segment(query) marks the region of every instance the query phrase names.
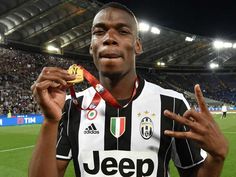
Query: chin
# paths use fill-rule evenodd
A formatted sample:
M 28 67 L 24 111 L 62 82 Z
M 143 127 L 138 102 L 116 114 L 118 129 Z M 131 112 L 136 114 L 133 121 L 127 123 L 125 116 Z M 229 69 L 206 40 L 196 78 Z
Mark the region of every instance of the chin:
M 110 72 L 101 72 L 101 75 L 112 79 L 118 79 L 118 78 L 122 77 L 123 73 L 122 75 L 122 72 L 116 72 L 112 71 Z

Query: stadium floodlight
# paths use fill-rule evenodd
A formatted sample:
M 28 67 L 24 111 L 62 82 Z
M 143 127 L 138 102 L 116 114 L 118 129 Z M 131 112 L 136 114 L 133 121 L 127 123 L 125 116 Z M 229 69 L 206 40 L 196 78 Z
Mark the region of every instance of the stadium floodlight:
M 158 60 L 157 65 L 159 67 L 164 67 L 165 65 L 165 63 L 163 62 L 159 62 Z
M 213 42 L 213 46 L 217 49 L 222 49 L 224 46 L 224 42 L 222 41 L 217 40 Z
M 195 40 L 195 37 L 191 37 L 187 36 L 185 39 L 185 41 L 189 42 L 193 42 L 191 41 Z
M 236 43 L 234 43 L 232 47 L 235 48 L 236 48 Z
M 151 32 L 154 34 L 160 34 L 160 29 L 156 27 L 151 27 Z
M 161 62 L 161 66 L 164 67 L 165 65 L 165 63 L 163 62 Z
M 233 44 L 229 42 L 224 42 L 223 45 L 224 48 L 232 48 Z
M 149 31 L 150 27 L 150 25 L 144 22 L 140 22 L 142 23 L 139 23 L 139 31 L 145 32 Z
M 4 35 L 0 33 L 0 43 L 4 43 Z
M 51 52 L 60 52 L 60 49 L 52 45 L 48 45 L 47 48 L 48 51 Z
M 209 66 L 212 70 L 213 69 L 219 68 L 219 64 L 217 63 L 216 63 L 213 62 L 209 64 Z

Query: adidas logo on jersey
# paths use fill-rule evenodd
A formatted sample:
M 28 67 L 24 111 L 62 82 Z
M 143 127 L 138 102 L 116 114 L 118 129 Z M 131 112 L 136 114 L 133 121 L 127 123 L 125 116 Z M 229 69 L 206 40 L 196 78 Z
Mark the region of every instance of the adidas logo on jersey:
M 99 134 L 99 132 L 93 123 L 91 125 L 87 127 L 84 131 L 84 134 Z

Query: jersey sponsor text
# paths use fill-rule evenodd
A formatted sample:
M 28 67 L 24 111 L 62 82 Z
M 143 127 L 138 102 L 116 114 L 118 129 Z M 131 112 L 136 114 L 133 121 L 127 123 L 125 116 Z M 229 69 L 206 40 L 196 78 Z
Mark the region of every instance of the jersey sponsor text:
M 151 152 L 150 153 L 146 152 L 139 152 L 119 151 L 95 151 L 88 153 L 90 154 L 85 156 L 90 159 L 84 159 L 83 168 L 84 168 L 85 176 L 117 176 L 115 177 L 122 176 L 142 177 L 147 176 L 152 177 L 155 173 L 154 174 L 155 169 L 156 157 L 155 153 Z

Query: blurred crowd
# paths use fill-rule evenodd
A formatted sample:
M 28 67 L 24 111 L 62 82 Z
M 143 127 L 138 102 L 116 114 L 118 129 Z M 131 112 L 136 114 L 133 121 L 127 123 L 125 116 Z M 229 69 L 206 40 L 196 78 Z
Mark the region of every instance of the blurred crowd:
M 0 114 L 8 114 L 9 112 L 14 115 L 15 114 L 40 113 L 40 110 L 33 98 L 30 88 L 31 86 L 38 76 L 43 68 L 47 66 L 57 66 L 66 69 L 71 65 L 75 63 L 79 63 L 93 74 L 97 73 L 91 59 L 91 61 L 80 61 L 47 54 L 31 53 L 23 51 L 0 47 L 0 97 Z M 235 74 L 222 75 L 206 74 L 172 74 L 160 72 L 149 68 L 138 68 L 137 71 L 142 77 L 163 87 L 173 89 L 183 93 L 186 91 L 193 92 L 193 88 L 196 83 L 200 83 L 205 96 L 214 99 L 231 104 L 236 104 L 236 80 Z M 83 82 L 83 84 L 76 85 L 76 90 L 83 90 L 89 86 L 87 82 Z M 191 99 L 186 94 L 187 100 Z
M 66 69 L 71 65 L 78 62 L 74 60 L 62 58 L 57 56 L 47 55 L 49 54 L 30 53 L 23 51 L 18 50 L 14 50 L 10 48 L 0 48 L 0 84 L 0 114 L 6 114 L 10 112 L 13 114 L 39 113 L 40 113 L 40 110 L 33 98 L 30 88 L 33 83 L 37 78 L 43 68 L 47 66 L 57 66 Z M 87 87 L 87 83 L 77 85 L 77 90 L 82 90 Z M 88 63 L 83 62 L 84 67 L 92 67 Z

